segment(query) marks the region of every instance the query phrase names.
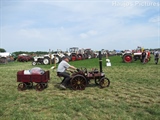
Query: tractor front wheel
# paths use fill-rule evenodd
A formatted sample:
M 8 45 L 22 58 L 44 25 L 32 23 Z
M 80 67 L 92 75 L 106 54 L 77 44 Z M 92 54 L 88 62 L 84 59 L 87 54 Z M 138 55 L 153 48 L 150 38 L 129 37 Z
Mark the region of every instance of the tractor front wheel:
M 33 67 L 34 66 L 38 63 L 34 61 L 32 63 Z
M 99 84 L 101 88 L 109 87 L 110 83 L 110 80 L 106 77 L 104 77 L 100 79 Z

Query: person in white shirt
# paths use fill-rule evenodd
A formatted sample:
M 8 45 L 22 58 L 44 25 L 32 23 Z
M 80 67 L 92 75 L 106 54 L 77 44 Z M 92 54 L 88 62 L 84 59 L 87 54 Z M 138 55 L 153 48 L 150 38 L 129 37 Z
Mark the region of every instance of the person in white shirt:
M 62 89 L 66 89 L 66 87 L 69 82 L 71 77 L 70 76 L 70 75 L 66 70 L 70 68 L 74 70 L 78 70 L 76 71 L 80 70 L 78 69 L 77 68 L 73 66 L 68 63 L 69 61 L 69 59 L 66 55 L 64 58 L 63 56 L 63 60 L 59 63 L 57 70 L 57 75 L 60 76 L 64 77 L 63 81 L 61 82 L 60 86 Z

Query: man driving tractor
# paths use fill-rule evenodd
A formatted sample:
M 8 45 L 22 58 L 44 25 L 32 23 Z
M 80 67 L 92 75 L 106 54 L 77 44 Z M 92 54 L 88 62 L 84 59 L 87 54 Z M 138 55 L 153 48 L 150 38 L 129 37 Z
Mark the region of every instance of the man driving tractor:
M 77 69 L 77 68 L 73 66 L 68 63 L 69 61 L 69 59 L 66 55 L 64 58 L 63 56 L 63 60 L 59 63 L 57 70 L 57 75 L 63 77 L 64 77 L 64 78 L 61 83 L 60 86 L 62 89 L 66 89 L 66 87 L 69 82 L 70 78 L 70 75 L 67 71 L 66 73 L 67 69 L 71 68 L 71 69 L 79 71 L 79 69 Z

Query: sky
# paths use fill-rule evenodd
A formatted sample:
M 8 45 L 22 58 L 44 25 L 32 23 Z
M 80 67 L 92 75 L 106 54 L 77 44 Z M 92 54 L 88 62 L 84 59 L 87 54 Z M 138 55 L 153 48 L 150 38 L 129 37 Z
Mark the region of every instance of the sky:
M 98 51 L 102 49 L 111 50 L 118 50 L 135 49 L 139 46 L 146 48 L 160 48 L 160 4 L 159 0 L 110 0 L 112 1 L 104 0 L 0 0 L 0 48 L 4 48 L 7 52 L 24 51 L 47 51 L 51 50 L 55 51 L 58 49 L 65 51 L 72 47 L 86 48 L 90 48 Z

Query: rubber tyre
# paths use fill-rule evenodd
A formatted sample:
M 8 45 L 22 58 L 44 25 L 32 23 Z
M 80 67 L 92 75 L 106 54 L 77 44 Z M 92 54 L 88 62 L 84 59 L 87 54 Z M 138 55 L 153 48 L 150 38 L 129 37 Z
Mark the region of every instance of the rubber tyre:
M 132 59 L 132 55 L 127 54 L 123 56 L 123 61 L 126 63 L 131 63 L 133 58 Z
M 43 64 L 46 65 L 48 65 L 50 63 L 50 59 L 48 58 L 44 58 L 43 60 Z
M 60 63 L 62 59 L 58 56 L 56 54 L 55 58 L 56 56 L 55 61 L 56 63 Z
M 76 61 L 78 58 L 76 54 L 72 54 L 71 57 L 71 61 Z
M 32 64 L 33 66 L 37 65 L 37 62 L 33 61 Z

